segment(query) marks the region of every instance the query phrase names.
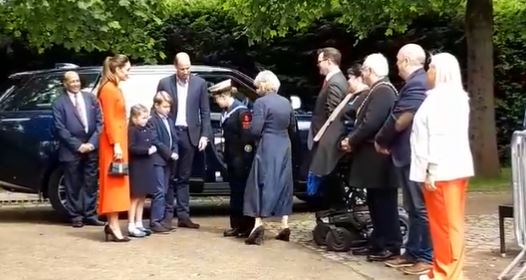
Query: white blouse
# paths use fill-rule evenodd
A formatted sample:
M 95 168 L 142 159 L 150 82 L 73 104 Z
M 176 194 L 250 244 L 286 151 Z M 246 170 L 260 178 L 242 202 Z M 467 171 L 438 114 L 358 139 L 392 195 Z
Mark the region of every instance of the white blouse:
M 427 93 L 428 95 L 416 113 L 413 122 L 410 140 L 411 146 L 411 156 L 410 181 L 424 182 L 426 178 L 429 164 L 436 164 L 436 170 L 434 177 L 435 181 L 447 181 L 474 176 L 473 163 L 469 139 L 469 117 L 470 111 L 469 98 L 466 92 L 444 87 L 437 87 Z

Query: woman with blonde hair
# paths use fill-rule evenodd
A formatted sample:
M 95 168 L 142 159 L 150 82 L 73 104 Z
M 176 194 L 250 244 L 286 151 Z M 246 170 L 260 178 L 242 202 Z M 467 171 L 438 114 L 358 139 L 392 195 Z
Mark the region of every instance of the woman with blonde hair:
M 411 157 L 410 180 L 423 183 L 425 203 L 428 211 L 430 228 L 434 252 L 433 266 L 431 271 L 426 275 L 422 275 L 419 279 L 463 280 L 463 267 L 465 255 L 464 234 L 464 221 L 465 197 L 468 184 L 468 178 L 474 175 L 473 163 L 469 140 L 469 116 L 470 112 L 469 97 L 463 86 L 459 64 L 456 58 L 448 53 L 441 53 L 433 56 L 427 73 L 428 83 L 430 88 L 424 101 L 415 115 L 411 135 Z
M 108 219 L 108 224 L 103 228 L 107 242 L 110 235 L 113 241 L 118 242 L 125 242 L 131 239 L 123 236 L 120 228 L 118 216 L 120 212 L 128 211 L 130 206 L 130 192 L 129 179 L 127 175 L 110 172 L 112 163 L 128 164 L 128 132 L 125 101 L 122 93 L 118 86 L 119 83 L 128 79 L 128 73 L 131 67 L 129 60 L 125 55 L 117 54 L 111 57 L 107 57 L 104 62 L 100 87 L 98 94 L 99 100 L 103 114 L 103 130 L 100 137 L 99 162 L 99 200 L 98 211 L 99 215 L 106 215 Z
M 272 217 L 282 217 L 281 231 L 275 238 L 279 240 L 289 241 L 290 231 L 288 224 L 288 215 L 292 214 L 293 198 L 293 185 L 290 135 L 295 132 L 296 124 L 291 104 L 285 97 L 278 95 L 280 83 L 275 74 L 267 70 L 259 73 L 254 82 L 257 92 L 261 97 L 254 102 L 252 122 L 250 126 L 250 132 L 255 139 L 257 148 L 246 186 L 244 200 L 244 215 L 255 218 L 255 224 L 249 236 L 245 241 L 246 244 L 254 244 L 259 245 L 263 242 L 264 232 L 263 218 Z

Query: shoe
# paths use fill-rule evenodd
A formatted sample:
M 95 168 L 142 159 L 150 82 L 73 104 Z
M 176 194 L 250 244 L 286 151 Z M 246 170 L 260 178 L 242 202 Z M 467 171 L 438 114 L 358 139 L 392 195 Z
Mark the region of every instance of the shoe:
M 368 247 L 363 247 L 359 248 L 351 250 L 352 255 L 361 256 L 365 256 L 370 255 L 376 252 L 372 249 Z
M 286 229 L 282 229 L 279 233 L 275 238 L 275 239 L 284 241 L 289 242 L 290 238 L 290 236 L 291 232 L 289 228 L 284 228 Z
M 400 268 L 413 266 L 416 262 L 416 261 L 412 259 L 407 257 L 406 255 L 401 255 L 403 256 L 395 257 L 395 258 L 384 263 L 387 267 L 396 268 Z
M 259 226 L 253 231 L 245 241 L 245 244 L 250 245 L 260 245 L 263 243 L 264 235 L 264 228 L 263 226 Z
M 192 222 L 190 219 L 183 219 L 178 221 L 178 227 L 183 227 L 193 229 L 199 229 L 200 225 Z
M 404 274 L 411 275 L 424 275 L 428 273 L 431 270 L 432 266 L 433 265 L 423 262 L 417 262 L 412 266 L 403 268 L 402 271 Z
M 152 231 L 143 227 L 137 227 L 137 229 L 145 233 L 147 235 L 145 236 L 150 236 L 152 233 Z
M 399 253 L 389 250 L 383 250 L 376 253 L 373 253 L 368 255 L 366 260 L 369 262 L 384 262 L 392 259 L 400 255 Z
M 106 225 L 106 223 L 96 218 L 87 218 L 89 219 L 85 219 L 84 222 L 85 225 L 96 226 L 102 226 Z
M 164 227 L 160 224 L 159 223 L 155 223 L 150 226 L 150 230 L 154 233 L 167 233 L 170 231 Z
M 231 237 L 238 236 L 239 230 L 240 229 L 234 228 L 226 230 L 223 232 L 223 236 L 226 237 Z
M 109 240 L 109 236 L 111 236 L 113 242 L 129 242 L 130 240 L 131 239 L 127 237 L 117 238 L 115 234 L 109 225 L 105 225 L 104 229 L 105 237 L 105 241 L 108 242 Z
M 146 233 L 136 228 L 133 228 L 133 230 L 128 230 L 128 236 L 138 238 L 142 238 L 146 236 Z
M 84 226 L 84 222 L 83 224 L 82 220 L 73 220 L 72 223 L 72 227 L 76 228 L 80 228 Z
M 163 227 L 169 231 L 175 231 L 176 229 L 176 227 L 172 226 L 171 223 L 162 222 L 160 223 L 162 227 Z

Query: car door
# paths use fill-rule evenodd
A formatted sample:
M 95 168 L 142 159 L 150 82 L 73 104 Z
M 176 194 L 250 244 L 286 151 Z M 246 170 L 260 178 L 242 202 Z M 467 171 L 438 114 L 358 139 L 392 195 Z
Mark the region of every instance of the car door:
M 50 168 L 57 167 L 57 143 L 53 133 L 52 102 L 63 92 L 62 79 L 62 73 L 51 73 L 30 76 L 22 87 L 18 88 L 2 98 L 0 105 L 0 159 L 0 181 L 6 182 L 20 189 L 38 191 L 42 186 L 43 180 Z M 89 85 L 97 79 L 98 73 L 85 73 L 80 75 L 82 80 Z

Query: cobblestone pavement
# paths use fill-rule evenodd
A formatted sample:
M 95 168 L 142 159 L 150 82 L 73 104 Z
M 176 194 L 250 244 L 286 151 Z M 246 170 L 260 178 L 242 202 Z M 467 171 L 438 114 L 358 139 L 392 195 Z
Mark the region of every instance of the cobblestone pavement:
M 417 279 L 413 276 L 403 276 L 401 272 L 391 270 L 378 263 L 368 263 L 363 258 L 344 253 L 329 252 L 313 244 L 311 231 L 314 226 L 314 218 L 312 213 L 307 212 L 304 205 L 296 204 L 297 208 L 290 220 L 292 233 L 290 245 L 270 239 L 278 231 L 279 221 L 272 221 L 267 224 L 268 231 L 265 246 L 248 248 L 238 240 L 222 238 L 221 231 L 227 224 L 226 212 L 227 198 L 205 198 L 192 200 L 194 218 L 204 226 L 198 232 L 179 229 L 176 233 L 164 236 L 156 236 L 128 244 L 105 244 L 99 241 L 103 238 L 99 228 L 88 227 L 78 230 L 62 225 L 55 219 L 47 206 L 39 207 L 33 205 L 17 206 L 0 206 L 0 270 L 3 274 L 2 279 L 68 279 L 74 277 L 78 279 L 166 279 L 178 276 L 193 279 L 355 279 Z M 498 232 L 497 205 L 512 200 L 509 194 L 497 193 L 493 194 L 470 194 L 467 207 L 467 258 L 465 270 L 468 279 L 495 279 L 517 252 L 514 243 L 512 220 L 506 221 L 506 236 L 510 250 L 507 257 L 501 257 L 498 252 L 499 245 Z

